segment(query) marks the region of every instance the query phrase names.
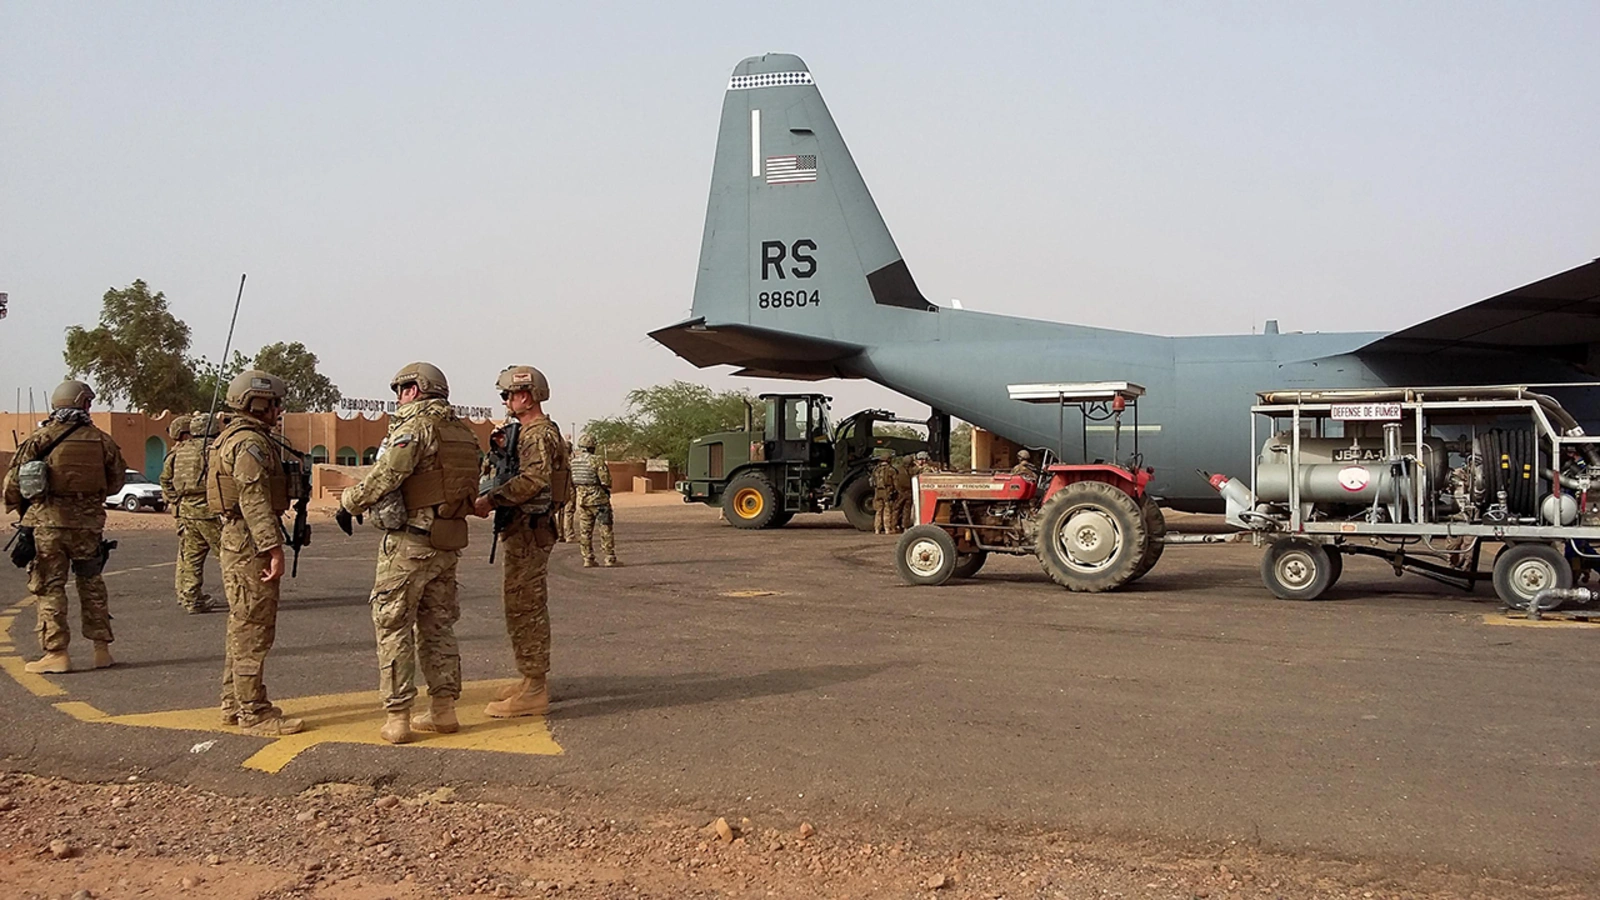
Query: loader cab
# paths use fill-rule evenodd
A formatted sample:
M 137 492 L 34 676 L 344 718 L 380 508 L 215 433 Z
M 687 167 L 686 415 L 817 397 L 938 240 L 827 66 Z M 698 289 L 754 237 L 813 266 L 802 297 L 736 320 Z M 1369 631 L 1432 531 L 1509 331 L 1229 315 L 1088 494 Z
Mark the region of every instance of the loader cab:
M 765 404 L 765 427 L 764 440 L 767 462 L 788 462 L 828 467 L 834 462 L 829 415 L 830 398 L 820 394 L 763 394 L 760 398 Z

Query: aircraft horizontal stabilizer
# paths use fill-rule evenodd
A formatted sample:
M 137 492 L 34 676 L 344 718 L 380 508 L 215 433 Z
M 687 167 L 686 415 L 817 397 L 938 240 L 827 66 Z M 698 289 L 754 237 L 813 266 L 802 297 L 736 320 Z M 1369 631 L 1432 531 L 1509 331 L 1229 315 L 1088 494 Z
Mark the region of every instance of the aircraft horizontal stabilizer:
M 716 365 L 734 365 L 745 369 L 738 374 L 805 380 L 814 380 L 831 377 L 858 377 L 840 365 L 862 352 L 862 346 L 739 324 L 708 326 L 703 318 L 696 318 L 652 332 L 648 335 L 700 369 Z
M 1427 355 L 1462 351 L 1534 353 L 1589 367 L 1600 358 L 1600 262 L 1596 260 L 1442 315 L 1379 339 L 1355 351 L 1362 356 L 1377 353 Z

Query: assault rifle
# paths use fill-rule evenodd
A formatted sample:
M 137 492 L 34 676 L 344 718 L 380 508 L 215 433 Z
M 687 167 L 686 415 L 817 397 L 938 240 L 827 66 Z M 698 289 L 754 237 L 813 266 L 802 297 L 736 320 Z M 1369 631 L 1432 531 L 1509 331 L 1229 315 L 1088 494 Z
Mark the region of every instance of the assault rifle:
M 486 494 L 505 484 L 518 475 L 520 470 L 519 452 L 518 447 L 520 436 L 521 423 L 514 418 L 509 420 L 498 430 L 502 437 L 501 446 L 497 447 L 492 436 L 488 456 L 493 470 L 487 488 L 479 492 Z M 493 534 L 489 556 L 489 563 L 494 563 L 499 536 L 514 520 L 517 514 L 516 507 L 496 507 L 494 513 Z
M 291 577 L 297 577 L 298 561 L 301 549 L 309 545 L 311 541 L 311 528 L 308 522 L 308 505 L 312 487 L 311 470 L 304 455 L 295 452 L 293 458 L 284 461 L 285 474 L 290 478 L 292 483 L 297 482 L 298 494 L 294 499 L 292 507 L 295 514 L 292 527 L 288 535 L 288 543 L 293 552 L 293 560 L 291 570 Z

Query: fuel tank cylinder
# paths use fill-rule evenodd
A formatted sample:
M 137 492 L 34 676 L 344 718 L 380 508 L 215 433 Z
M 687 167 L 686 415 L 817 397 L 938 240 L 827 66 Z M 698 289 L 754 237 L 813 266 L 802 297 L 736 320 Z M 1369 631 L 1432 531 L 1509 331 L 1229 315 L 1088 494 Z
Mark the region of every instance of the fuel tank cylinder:
M 1377 502 L 1384 504 L 1409 502 L 1410 493 L 1409 480 L 1404 474 L 1394 476 L 1390 462 L 1378 462 L 1367 464 L 1344 464 L 1322 463 L 1302 464 L 1299 469 L 1301 503 L 1371 504 Z M 1290 498 L 1290 468 L 1287 464 L 1261 465 L 1257 471 L 1257 495 L 1259 500 L 1267 502 L 1287 502 Z

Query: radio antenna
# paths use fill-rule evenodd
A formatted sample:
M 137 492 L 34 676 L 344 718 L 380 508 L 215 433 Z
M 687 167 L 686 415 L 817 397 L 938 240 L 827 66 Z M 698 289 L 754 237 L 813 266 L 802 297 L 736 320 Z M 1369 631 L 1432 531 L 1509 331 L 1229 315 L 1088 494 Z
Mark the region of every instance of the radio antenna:
M 228 332 L 223 355 L 215 370 L 214 388 L 204 434 L 202 438 L 202 461 L 206 460 L 208 446 L 213 426 L 221 385 L 221 378 L 225 370 L 231 350 L 231 344 L 247 275 L 242 273 Z

